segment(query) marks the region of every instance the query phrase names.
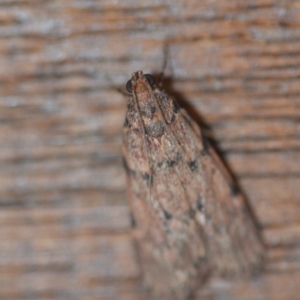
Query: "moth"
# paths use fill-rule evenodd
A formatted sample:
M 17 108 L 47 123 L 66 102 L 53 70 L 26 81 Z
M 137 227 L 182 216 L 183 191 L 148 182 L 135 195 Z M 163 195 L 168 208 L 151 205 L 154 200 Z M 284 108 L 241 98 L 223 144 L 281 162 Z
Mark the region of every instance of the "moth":
M 163 92 L 156 86 L 152 75 L 138 71 L 133 73 L 126 86 L 127 90 L 131 95 L 128 104 L 123 133 L 123 149 L 124 161 L 127 177 L 128 200 L 133 214 L 135 226 L 134 233 L 146 286 L 150 289 L 153 299 L 172 300 L 170 299 L 184 300 L 191 296 L 202 282 L 211 275 L 226 276 L 235 276 L 245 273 L 250 274 L 260 268 L 262 257 L 262 246 L 254 224 L 242 195 L 236 191 L 231 177 L 198 126 L 176 102 L 173 98 Z

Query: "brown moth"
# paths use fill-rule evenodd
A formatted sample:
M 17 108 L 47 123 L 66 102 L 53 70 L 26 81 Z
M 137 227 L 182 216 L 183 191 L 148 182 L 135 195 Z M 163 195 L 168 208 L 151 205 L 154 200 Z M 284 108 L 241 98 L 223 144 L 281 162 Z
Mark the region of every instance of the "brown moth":
M 128 197 L 135 221 L 135 235 L 145 283 L 150 289 L 154 299 L 171 299 L 184 300 L 191 296 L 201 282 L 210 275 L 238 275 L 244 273 L 251 273 L 260 267 L 262 255 L 262 247 L 253 222 L 246 207 L 243 197 L 234 189 L 233 182 L 220 160 L 197 126 L 172 98 L 157 88 L 151 75 L 138 71 L 132 74 L 132 78 L 127 84 L 127 89 L 132 95 L 129 100 L 123 134 L 123 149 L 125 166 L 127 173 Z

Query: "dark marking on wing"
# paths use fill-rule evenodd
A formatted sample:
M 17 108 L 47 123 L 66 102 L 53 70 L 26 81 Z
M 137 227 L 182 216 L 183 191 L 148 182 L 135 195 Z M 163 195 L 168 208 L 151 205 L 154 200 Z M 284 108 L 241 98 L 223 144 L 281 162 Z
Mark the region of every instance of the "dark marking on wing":
M 126 116 L 123 126 L 126 128 L 130 128 L 131 126 L 129 122 L 128 121 L 127 117 Z
M 175 164 L 176 166 L 177 161 L 173 160 L 164 160 L 162 161 L 157 164 L 159 168 L 164 169 L 172 168 Z
M 189 167 L 192 171 L 194 171 L 198 168 L 197 161 L 195 160 L 193 160 L 188 163 Z
M 146 181 L 148 186 L 152 186 L 153 184 L 153 176 L 151 174 L 147 173 L 142 173 L 142 178 Z
M 231 183 L 230 187 L 231 195 L 231 196 L 235 197 L 233 196 L 236 196 L 240 194 L 240 191 L 238 187 L 235 183 Z
M 172 168 L 174 166 L 178 163 L 178 159 L 177 158 L 173 160 L 168 160 L 167 163 L 168 167 Z
M 171 168 L 177 165 L 178 163 L 181 158 L 180 154 L 178 152 L 173 160 L 167 159 L 165 159 L 157 163 L 158 168 L 165 169 Z
M 155 122 L 153 122 L 145 124 L 147 134 L 150 136 L 155 137 L 159 137 L 163 135 L 165 131 L 165 127 L 163 122 L 159 121 Z
M 168 165 L 168 161 L 167 160 L 163 160 L 157 163 L 158 168 L 162 169 L 166 169 L 167 165 Z
M 155 106 L 153 105 L 149 106 L 145 106 L 142 110 L 141 108 L 141 112 L 142 116 L 152 119 L 157 110 Z
M 180 108 L 176 101 L 173 100 L 172 104 L 173 102 L 173 106 L 174 112 L 176 115 L 180 110 Z
M 165 219 L 169 220 L 172 219 L 172 215 L 170 213 L 165 210 L 163 210 L 164 215 Z
M 204 208 L 204 202 L 202 196 L 200 196 L 202 195 L 198 196 L 197 203 L 197 209 L 202 212 Z
M 132 213 L 130 215 L 131 225 L 134 229 L 137 225 L 136 221 Z
M 166 120 L 168 124 L 174 123 L 173 122 L 176 120 L 176 116 L 180 110 L 180 108 L 176 102 L 174 101 L 172 101 L 172 106 L 173 110 L 172 113 L 171 118 L 170 118 L 167 120 Z

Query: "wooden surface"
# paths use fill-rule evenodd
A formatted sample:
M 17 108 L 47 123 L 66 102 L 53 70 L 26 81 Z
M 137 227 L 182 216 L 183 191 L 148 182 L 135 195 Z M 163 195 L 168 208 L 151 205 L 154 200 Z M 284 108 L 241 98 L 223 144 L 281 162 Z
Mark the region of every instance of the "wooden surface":
M 245 0 L 219 1 L 133 1 L 59 0 L 53 1 L 31 0 L 1 0 L 0 5 L 0 139 L 1 143 L 0 158 L 0 299 L 23 299 L 134 300 L 145 298 L 140 282 L 140 272 L 131 237 L 129 211 L 125 197 L 125 179 L 121 161 L 121 130 L 124 119 L 126 100 L 115 88 L 124 86 L 133 71 L 141 69 L 147 72 L 160 73 L 163 64 L 164 46 L 168 40 L 168 62 L 166 87 L 190 112 L 197 121 L 206 125 L 224 159 L 237 179 L 253 210 L 266 248 L 267 258 L 264 274 L 256 278 L 229 282 L 217 280 L 209 282 L 199 294 L 199 299 L 257 299 L 270 300 L 299 299 L 300 289 L 300 96 L 300 5 L 298 1 Z

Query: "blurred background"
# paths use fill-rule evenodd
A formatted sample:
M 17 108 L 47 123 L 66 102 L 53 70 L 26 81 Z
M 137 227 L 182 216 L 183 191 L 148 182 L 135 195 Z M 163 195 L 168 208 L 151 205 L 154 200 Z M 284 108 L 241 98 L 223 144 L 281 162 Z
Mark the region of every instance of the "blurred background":
M 212 281 L 202 290 L 199 299 L 297 299 L 300 292 L 300 87 L 300 2 L 287 0 L 176 1 L 162 0 L 155 1 L 57 0 L 0 0 L 0 262 L 0 300 L 59 300 L 65 299 L 86 300 L 134 300 L 145 299 L 140 280 L 140 270 L 130 232 L 131 225 L 125 192 L 125 178 L 121 157 L 121 136 L 127 100 L 117 89 L 124 86 L 136 69 L 157 74 L 162 71 L 166 42 L 168 46 L 166 77 L 166 87 L 211 133 L 220 153 L 234 175 L 254 212 L 267 252 L 265 271 L 260 277 L 236 282 Z

